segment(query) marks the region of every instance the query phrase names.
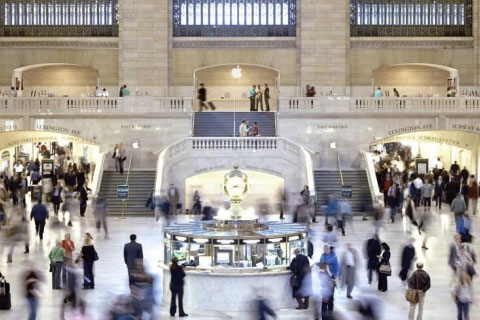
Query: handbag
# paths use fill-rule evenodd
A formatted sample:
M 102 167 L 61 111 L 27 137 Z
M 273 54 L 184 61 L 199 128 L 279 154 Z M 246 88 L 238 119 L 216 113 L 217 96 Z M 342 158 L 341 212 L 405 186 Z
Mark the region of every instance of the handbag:
M 53 262 L 50 262 L 49 268 L 49 272 L 53 272 Z
M 418 281 L 418 275 L 416 275 L 416 284 L 417 289 L 412 289 L 408 288 L 405 293 L 405 296 L 406 300 L 412 304 L 416 304 L 419 302 L 419 298 Z
M 387 276 L 391 276 L 392 272 L 392 269 L 390 265 L 386 264 L 381 264 L 383 265 L 380 265 L 379 269 L 379 273 L 385 274 Z
M 93 259 L 94 261 L 98 261 L 99 259 L 98 253 L 95 251 L 94 250 L 94 255 Z
M 299 287 L 299 283 L 298 278 L 296 275 L 292 275 L 290 279 L 290 284 L 292 288 L 297 288 Z

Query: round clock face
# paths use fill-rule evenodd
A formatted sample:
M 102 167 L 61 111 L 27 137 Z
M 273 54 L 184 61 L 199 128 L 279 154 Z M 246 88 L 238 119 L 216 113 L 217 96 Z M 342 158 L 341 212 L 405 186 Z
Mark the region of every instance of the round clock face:
M 226 188 L 228 191 L 230 196 L 241 196 L 243 193 L 245 186 L 243 179 L 236 177 L 232 177 L 227 181 Z

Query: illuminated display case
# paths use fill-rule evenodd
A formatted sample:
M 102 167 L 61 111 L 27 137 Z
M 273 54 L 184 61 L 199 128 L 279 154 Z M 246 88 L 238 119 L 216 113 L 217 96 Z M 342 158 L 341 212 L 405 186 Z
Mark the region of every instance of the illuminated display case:
M 217 231 L 208 229 L 208 223 L 198 222 L 174 225 L 165 228 L 164 234 L 165 256 L 165 263 L 169 264 L 172 258 L 176 257 L 180 264 L 193 261 L 198 268 L 213 269 L 219 268 L 244 269 L 260 269 L 264 270 L 277 269 L 285 270 L 294 256 L 294 249 L 299 248 L 306 254 L 307 242 L 307 229 L 304 225 L 272 222 L 261 224 L 259 230 L 231 230 Z

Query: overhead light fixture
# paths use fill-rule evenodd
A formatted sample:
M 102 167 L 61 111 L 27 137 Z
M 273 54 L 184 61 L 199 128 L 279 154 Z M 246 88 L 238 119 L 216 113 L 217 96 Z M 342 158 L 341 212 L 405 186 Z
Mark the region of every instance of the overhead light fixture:
M 232 69 L 231 73 L 233 78 L 235 79 L 239 79 L 242 78 L 242 74 L 241 72 L 242 70 L 238 64 L 236 67 Z

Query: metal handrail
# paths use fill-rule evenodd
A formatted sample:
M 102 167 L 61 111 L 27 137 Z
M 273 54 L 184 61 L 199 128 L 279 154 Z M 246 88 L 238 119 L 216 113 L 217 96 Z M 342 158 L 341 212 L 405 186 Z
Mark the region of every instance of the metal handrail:
M 342 188 L 344 186 L 344 182 L 343 175 L 340 162 L 340 158 L 338 152 L 337 153 L 337 164 L 340 174 L 340 180 Z
M 128 185 L 129 178 L 131 169 L 131 165 L 132 161 L 133 153 L 131 153 L 130 156 L 129 164 L 127 173 L 126 182 L 125 184 Z

